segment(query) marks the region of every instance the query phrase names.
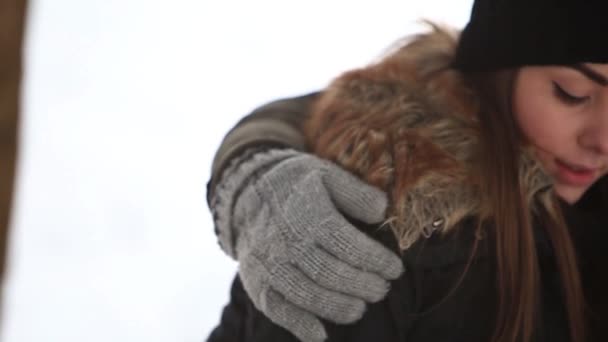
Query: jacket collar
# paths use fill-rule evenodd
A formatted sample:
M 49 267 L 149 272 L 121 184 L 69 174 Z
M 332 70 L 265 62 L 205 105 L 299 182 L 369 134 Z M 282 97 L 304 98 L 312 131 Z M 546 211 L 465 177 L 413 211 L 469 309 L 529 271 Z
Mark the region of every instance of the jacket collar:
M 479 108 L 479 98 L 465 83 L 461 73 L 449 67 L 457 45 L 457 34 L 435 26 L 431 33 L 417 36 L 403 45 L 396 47 L 376 63 L 364 68 L 347 72 L 333 81 L 315 103 L 312 114 L 307 123 L 306 132 L 314 152 L 335 162 L 389 193 L 391 201 L 386 223 L 395 231 L 401 249 L 407 249 L 415 242 L 435 232 L 448 232 L 466 217 L 478 216 L 480 206 L 477 188 L 469 180 L 470 169 L 475 161 L 474 150 L 480 139 L 480 130 L 476 115 Z M 530 151 L 523 151 L 520 174 L 527 198 L 531 201 L 539 193 L 550 188 L 551 182 Z

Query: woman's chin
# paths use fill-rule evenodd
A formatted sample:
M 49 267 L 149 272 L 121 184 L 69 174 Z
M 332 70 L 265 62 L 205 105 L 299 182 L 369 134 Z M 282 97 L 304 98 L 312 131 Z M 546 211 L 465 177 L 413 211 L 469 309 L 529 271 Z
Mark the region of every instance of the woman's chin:
M 554 185 L 555 194 L 560 198 L 569 204 L 573 204 L 577 202 L 584 194 L 588 187 L 577 187 L 559 184 Z

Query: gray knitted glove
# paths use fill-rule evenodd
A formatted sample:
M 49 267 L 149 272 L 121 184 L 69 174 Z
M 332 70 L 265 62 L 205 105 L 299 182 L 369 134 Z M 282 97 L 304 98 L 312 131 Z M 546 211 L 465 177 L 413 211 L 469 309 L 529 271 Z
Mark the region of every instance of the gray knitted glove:
M 366 303 L 380 301 L 390 288 L 388 280 L 397 278 L 403 269 L 400 257 L 351 225 L 341 213 L 367 223 L 380 223 L 384 218 L 388 198 L 382 191 L 367 184 L 334 164 L 311 155 L 291 150 L 273 150 L 269 152 L 255 154 L 229 174 L 218 191 L 217 218 L 216 223 L 221 243 L 226 251 L 239 261 L 239 274 L 246 290 L 254 305 L 275 323 L 287 329 L 303 341 L 324 341 L 326 333 L 318 317 L 338 323 L 351 323 L 362 317 Z

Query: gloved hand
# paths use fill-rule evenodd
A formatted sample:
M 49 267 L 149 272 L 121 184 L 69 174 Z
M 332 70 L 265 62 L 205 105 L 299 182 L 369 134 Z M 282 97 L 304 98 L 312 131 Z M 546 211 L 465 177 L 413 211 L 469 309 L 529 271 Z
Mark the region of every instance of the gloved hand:
M 255 156 L 248 162 L 257 170 L 256 175 L 248 177 L 250 182 L 239 185 L 234 203 L 230 203 L 231 217 L 218 227 L 220 238 L 227 236 L 232 238 L 223 243 L 239 261 L 239 274 L 246 290 L 254 305 L 275 323 L 287 329 L 303 341 L 323 341 L 327 336 L 319 317 L 338 323 L 351 323 L 362 317 L 367 302 L 377 302 L 385 296 L 389 288 L 388 280 L 397 278 L 403 271 L 402 262 L 397 255 L 350 224 L 343 215 L 368 223 L 383 222 L 388 200 L 384 192 L 365 183 L 336 165 L 309 154 L 288 150 L 274 150 L 263 156 Z

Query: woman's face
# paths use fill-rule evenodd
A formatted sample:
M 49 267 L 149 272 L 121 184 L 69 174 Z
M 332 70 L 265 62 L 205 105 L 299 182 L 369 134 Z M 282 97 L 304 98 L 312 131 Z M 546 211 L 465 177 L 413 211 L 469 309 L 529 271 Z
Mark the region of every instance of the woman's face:
M 524 67 L 519 71 L 514 84 L 513 107 L 518 125 L 527 141 L 534 147 L 540 161 L 549 175 L 553 178 L 556 194 L 569 203 L 575 203 L 592 184 L 608 172 L 608 64 L 584 64 L 571 67 L 562 66 Z

